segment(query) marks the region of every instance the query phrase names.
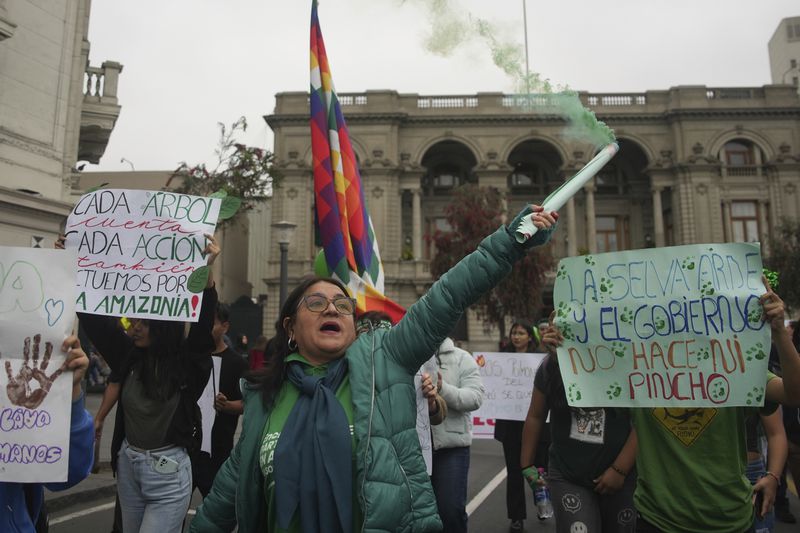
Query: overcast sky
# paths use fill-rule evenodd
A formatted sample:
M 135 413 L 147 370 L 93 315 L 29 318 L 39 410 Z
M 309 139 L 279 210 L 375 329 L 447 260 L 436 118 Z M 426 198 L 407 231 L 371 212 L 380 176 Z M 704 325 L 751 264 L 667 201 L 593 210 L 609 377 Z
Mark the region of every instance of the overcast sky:
M 91 64 L 98 66 L 107 59 L 123 63 L 118 95 L 122 111 L 101 163 L 86 170 L 131 170 L 120 158 L 130 160 L 137 170 L 173 170 L 182 160 L 190 163 L 211 162 L 218 135 L 217 122 L 230 123 L 243 114 L 250 123 L 246 142 L 271 149 L 272 135 L 261 116 L 273 112 L 276 92 L 309 90 L 309 20 L 311 0 L 94 0 L 90 20 Z M 756 4 L 749 0 L 560 0 L 547 3 L 536 0 L 527 0 L 530 68 L 557 84 L 593 92 L 635 92 L 686 84 L 714 86 L 760 86 L 770 82 L 767 43 L 782 18 L 800 15 L 798 0 L 766 0 Z M 387 89 L 424 94 L 473 94 L 480 91 L 511 91 L 513 83 L 493 64 L 487 48 L 475 40 L 444 59 L 427 52 L 422 44 L 431 24 L 419 0 L 320 0 L 319 15 L 337 92 L 358 92 L 373 89 Z M 523 41 L 522 0 L 451 0 L 467 12 L 491 20 L 508 38 Z

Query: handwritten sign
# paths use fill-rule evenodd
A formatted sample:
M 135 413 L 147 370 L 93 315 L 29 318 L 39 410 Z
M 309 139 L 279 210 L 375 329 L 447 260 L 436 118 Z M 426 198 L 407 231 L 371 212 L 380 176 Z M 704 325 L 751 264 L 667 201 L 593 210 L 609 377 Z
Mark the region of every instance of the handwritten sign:
M 546 354 L 534 353 L 509 353 L 475 352 L 473 355 L 478 365 L 485 392 L 484 400 L 480 408 L 472 413 L 473 419 L 473 438 L 492 438 L 494 431 L 494 420 L 498 419 L 524 421 L 528 411 L 531 399 L 535 374 Z
M 566 340 L 557 353 L 569 404 L 578 407 L 623 406 L 668 407 L 675 406 L 696 407 L 762 405 L 770 344 L 770 331 L 763 320 L 759 296 L 766 291 L 761 280 L 762 264 L 758 244 L 727 244 L 694 245 L 614 253 L 563 259 L 559 264 L 554 291 L 557 323 Z
M 165 191 L 147 191 L 112 189 L 101 189 L 82 196 L 69 216 L 66 229 L 66 248 L 77 250 L 77 282 L 79 289 L 76 305 L 78 311 L 94 314 L 193 322 L 197 321 L 205 282 L 193 283 L 192 273 L 207 263 L 204 252 L 206 244 L 205 234 L 213 234 L 220 209 L 220 199 L 191 196 Z
M 414 376 L 414 385 L 416 393 L 416 428 L 424 461 L 428 475 L 432 474 L 432 458 L 433 448 L 429 410 L 427 400 L 424 396 L 421 389 L 422 379 L 422 374 L 427 373 L 432 379 L 435 386 L 437 377 L 438 367 L 435 358 L 431 357 L 420 369 Z
M 54 482 L 67 480 L 72 381 L 70 372 L 64 372 L 65 355 L 61 350 L 62 341 L 71 333 L 74 320 L 74 304 L 75 254 L 64 250 L 0 247 L 0 363 L 4 369 L 0 373 L 0 482 Z

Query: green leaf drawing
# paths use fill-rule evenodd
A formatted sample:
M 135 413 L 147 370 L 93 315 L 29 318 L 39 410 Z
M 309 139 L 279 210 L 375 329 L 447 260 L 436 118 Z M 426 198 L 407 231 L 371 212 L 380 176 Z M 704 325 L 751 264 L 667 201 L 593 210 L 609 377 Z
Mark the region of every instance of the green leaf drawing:
M 224 189 L 220 189 L 213 193 L 208 196 L 210 198 L 215 198 L 222 199 L 226 197 L 227 197 L 227 193 Z

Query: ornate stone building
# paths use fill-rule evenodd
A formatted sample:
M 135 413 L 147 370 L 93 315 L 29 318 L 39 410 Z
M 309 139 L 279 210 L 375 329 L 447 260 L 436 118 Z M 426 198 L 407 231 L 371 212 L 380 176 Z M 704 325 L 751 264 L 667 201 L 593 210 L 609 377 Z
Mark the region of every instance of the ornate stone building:
M 792 84 L 800 93 L 800 16 L 782 19 L 768 43 L 772 84 Z
M 553 248 L 555 257 L 686 243 L 762 241 L 764 254 L 769 254 L 770 234 L 783 217 L 800 217 L 800 98 L 794 88 L 783 84 L 752 88 L 710 88 L 703 86 L 682 86 L 636 94 L 580 94 L 581 101 L 615 130 L 621 150 L 614 160 L 564 208 Z M 425 237 L 437 229 L 448 229 L 443 213 L 454 187 L 467 182 L 496 188 L 506 194 L 511 214 L 527 202 L 540 200 L 592 158 L 595 147 L 573 141 L 565 132 L 565 123 L 546 97 L 538 98 L 529 109 L 521 109 L 514 97 L 492 92 L 466 96 L 428 96 L 385 91 L 340 95 L 362 172 L 365 195 L 378 238 L 386 275 L 386 293 L 404 305 L 411 305 L 430 285 L 429 260 L 434 252 Z M 293 221 L 299 225 L 288 255 L 290 285 L 312 269 L 314 255 L 313 198 L 307 93 L 278 93 L 274 113 L 265 118 L 275 133 L 274 151 L 284 178 L 273 199 L 272 221 Z M 265 318 L 278 316 L 279 254 L 273 246 L 267 277 L 269 299 Z M 470 313 L 466 335 L 472 348 L 489 349 L 496 345 L 497 332 L 488 333 Z
M 117 99 L 117 87 L 122 65 L 108 60 L 99 67 L 90 66 L 88 61 L 90 45 L 87 39 L 91 0 L 52 0 L 45 2 L 21 0 L 0 0 L 0 245 L 33 246 L 46 242 L 51 244 L 72 205 L 72 191 L 79 161 L 97 163 L 104 152 L 120 111 Z

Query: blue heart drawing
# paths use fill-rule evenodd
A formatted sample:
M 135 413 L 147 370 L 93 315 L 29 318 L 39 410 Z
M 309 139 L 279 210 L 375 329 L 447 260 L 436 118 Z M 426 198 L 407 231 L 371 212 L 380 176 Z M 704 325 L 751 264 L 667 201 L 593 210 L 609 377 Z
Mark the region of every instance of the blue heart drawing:
M 64 311 L 64 303 L 62 300 L 58 300 L 48 299 L 45 303 L 45 308 L 47 315 L 48 325 L 52 327 L 56 324 L 61 317 Z

